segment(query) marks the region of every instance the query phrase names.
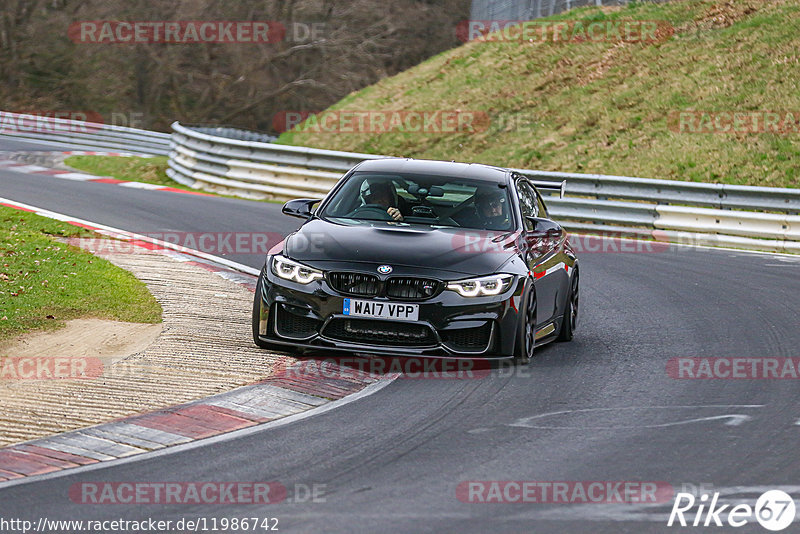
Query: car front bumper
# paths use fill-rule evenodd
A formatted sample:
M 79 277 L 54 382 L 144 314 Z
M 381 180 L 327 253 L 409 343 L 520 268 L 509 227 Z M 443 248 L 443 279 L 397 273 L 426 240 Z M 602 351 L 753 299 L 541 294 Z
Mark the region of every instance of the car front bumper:
M 267 268 L 261 272 L 261 291 L 258 315 L 258 334 L 260 339 L 269 343 L 309 349 L 377 354 L 453 358 L 511 358 L 513 353 L 524 280 L 517 276 L 510 288 L 498 296 L 464 297 L 448 289 L 426 300 L 397 300 L 389 298 L 349 297 L 334 290 L 326 280 L 318 280 L 306 285 L 278 278 Z M 408 322 L 385 319 L 355 317 L 343 314 L 344 302 L 346 298 L 405 304 L 419 304 L 418 321 Z

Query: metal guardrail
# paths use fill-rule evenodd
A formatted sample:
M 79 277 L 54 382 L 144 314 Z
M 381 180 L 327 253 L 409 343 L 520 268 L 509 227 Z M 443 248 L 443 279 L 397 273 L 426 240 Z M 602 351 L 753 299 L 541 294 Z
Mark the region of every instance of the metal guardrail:
M 172 124 L 173 133 L 171 146 L 182 145 L 191 150 L 221 156 L 230 160 L 239 159 L 254 162 L 260 162 L 322 170 L 346 171 L 356 164 L 367 159 L 377 159 L 387 157 L 368 154 L 353 153 L 276 144 L 272 143 L 250 142 L 237 139 L 213 136 L 176 123 Z
M 0 137 L 16 138 L 22 140 L 44 142 L 50 144 L 68 147 L 78 147 L 89 150 L 114 150 L 153 155 L 165 155 L 169 152 L 170 134 L 126 127 L 79 121 L 0 111 Z
M 585 174 L 513 169 L 536 180 L 566 182 L 566 198 L 559 198 L 557 190 L 547 201 L 552 216 L 570 230 L 588 232 L 605 232 L 674 241 L 782 252 L 800 252 L 800 190 L 701 183 L 591 174 Z M 298 197 L 323 197 L 343 173 L 362 160 L 389 157 L 385 156 L 306 148 L 223 137 L 174 122 L 168 174 L 177 181 L 195 187 L 242 196 L 283 200 Z
M 800 189 L 766 188 L 601 175 L 514 169 L 536 180 L 566 181 L 566 198 L 560 198 L 555 189 L 547 202 L 552 216 L 563 223 L 567 230 L 654 238 L 658 240 L 771 251 L 800 253 Z M 345 171 L 361 161 L 390 157 L 274 144 L 272 136 L 228 127 L 172 125 L 173 135 L 130 128 L 49 118 L 43 123 L 51 128 L 9 128 L 8 124 L 23 125 L 41 119 L 34 116 L 0 111 L 0 136 L 94 149 L 107 149 L 148 154 L 169 154 L 167 175 L 177 181 L 194 187 L 246 197 L 282 200 L 299 197 L 323 197 Z
M 714 184 L 593 174 L 583 174 L 513 169 L 522 174 L 540 180 L 568 181 L 566 191 L 570 195 L 620 199 L 653 201 L 660 204 L 671 204 L 692 205 L 722 209 L 738 209 L 766 211 L 800 212 L 800 190 L 794 189 Z

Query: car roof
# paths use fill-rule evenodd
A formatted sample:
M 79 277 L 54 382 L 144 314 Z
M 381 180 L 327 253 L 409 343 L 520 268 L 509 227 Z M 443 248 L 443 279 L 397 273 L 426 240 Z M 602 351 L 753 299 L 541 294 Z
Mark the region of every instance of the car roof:
M 436 175 L 457 177 L 467 179 L 482 180 L 497 183 L 508 183 L 510 171 L 502 168 L 480 164 L 429 160 L 421 160 L 406 158 L 384 158 L 380 159 L 368 160 L 361 163 L 356 167 L 355 171 L 389 172 Z

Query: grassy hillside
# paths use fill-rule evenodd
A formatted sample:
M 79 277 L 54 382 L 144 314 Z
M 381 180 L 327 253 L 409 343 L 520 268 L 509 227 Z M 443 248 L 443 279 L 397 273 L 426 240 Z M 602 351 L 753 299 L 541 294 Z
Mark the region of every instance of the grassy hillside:
M 800 124 L 785 126 L 786 133 L 697 133 L 677 131 L 676 114 L 688 110 L 737 113 L 800 112 L 800 0 L 679 0 L 662 4 L 635 4 L 621 8 L 585 8 L 566 13 L 552 20 L 659 20 L 675 29 L 657 43 L 589 42 L 473 41 L 345 98 L 330 109 L 362 112 L 377 110 L 465 110 L 485 113 L 491 121 L 487 129 L 449 134 L 393 131 L 386 133 L 322 133 L 313 130 L 285 132 L 279 142 L 324 148 L 425 158 L 471 161 L 535 169 L 629 175 L 654 178 L 791 187 L 800 187 Z

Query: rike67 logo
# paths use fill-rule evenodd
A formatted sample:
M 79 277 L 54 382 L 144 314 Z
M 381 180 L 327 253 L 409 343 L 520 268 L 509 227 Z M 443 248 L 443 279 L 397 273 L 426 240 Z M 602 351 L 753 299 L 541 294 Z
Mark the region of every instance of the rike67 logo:
M 791 525 L 795 517 L 796 510 L 794 501 L 790 495 L 780 490 L 769 490 L 759 496 L 754 507 L 747 503 L 721 502 L 719 492 L 715 492 L 709 499 L 709 493 L 704 493 L 697 498 L 691 493 L 680 492 L 676 496 L 667 524 L 668 526 L 695 527 L 723 526 L 736 527 L 741 527 L 750 523 L 756 522 L 766 529 L 772 531 L 782 531 Z

